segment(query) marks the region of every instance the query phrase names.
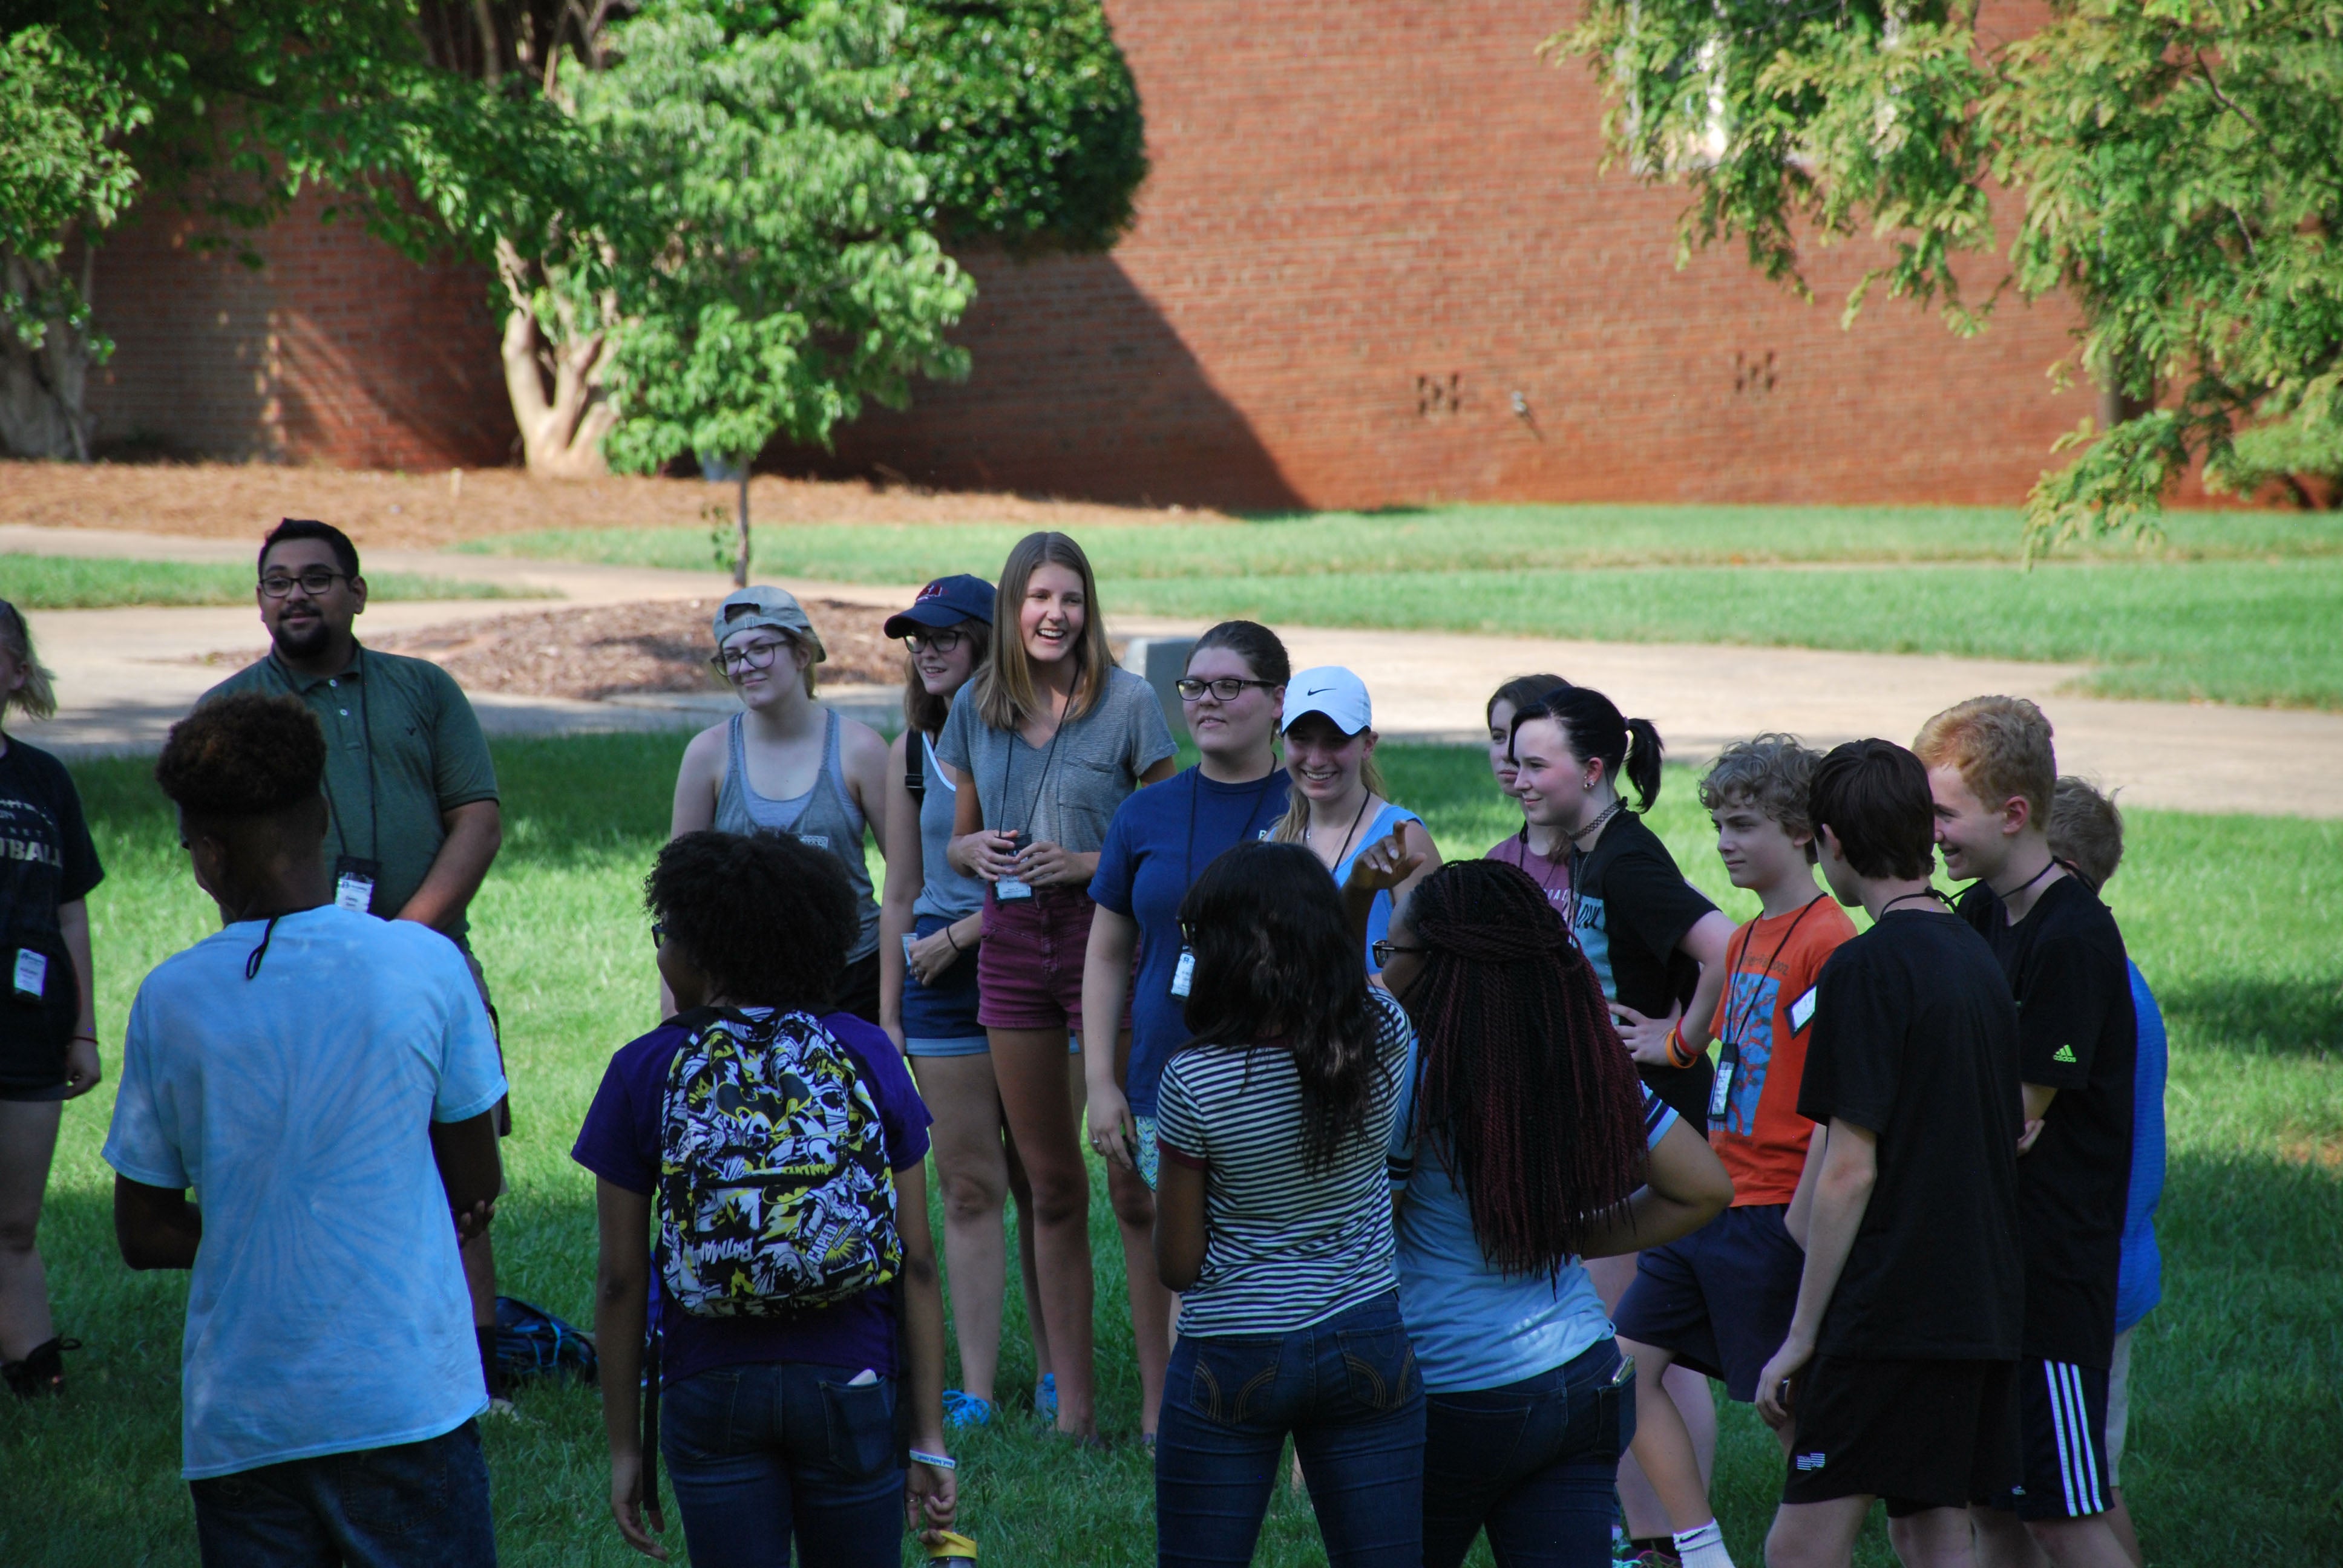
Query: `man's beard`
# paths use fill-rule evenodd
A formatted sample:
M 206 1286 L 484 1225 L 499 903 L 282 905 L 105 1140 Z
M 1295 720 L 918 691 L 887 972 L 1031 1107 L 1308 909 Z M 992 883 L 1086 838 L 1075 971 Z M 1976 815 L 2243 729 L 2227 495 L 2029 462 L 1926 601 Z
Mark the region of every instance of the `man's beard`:
M 303 658 L 323 652 L 330 644 L 334 634 L 330 623 L 320 616 L 309 629 L 297 631 L 282 620 L 270 628 L 272 642 L 277 652 L 287 658 Z

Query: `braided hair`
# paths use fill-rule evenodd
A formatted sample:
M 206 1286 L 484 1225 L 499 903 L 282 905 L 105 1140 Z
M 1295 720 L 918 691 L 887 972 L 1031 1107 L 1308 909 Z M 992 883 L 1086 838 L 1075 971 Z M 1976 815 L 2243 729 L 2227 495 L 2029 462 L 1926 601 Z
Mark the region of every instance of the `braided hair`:
M 1425 950 L 1423 968 L 1402 999 L 1418 1030 L 1423 1068 L 1417 1103 L 1417 1131 L 1465 1195 L 1483 1253 L 1508 1274 L 1554 1273 L 1581 1251 L 1587 1233 L 1621 1210 L 1643 1181 L 1647 1161 L 1636 1069 L 1616 1033 L 1596 977 L 1534 880 L 1515 867 L 1487 859 L 1444 864 L 1416 889 L 1404 911 L 1404 924 Z

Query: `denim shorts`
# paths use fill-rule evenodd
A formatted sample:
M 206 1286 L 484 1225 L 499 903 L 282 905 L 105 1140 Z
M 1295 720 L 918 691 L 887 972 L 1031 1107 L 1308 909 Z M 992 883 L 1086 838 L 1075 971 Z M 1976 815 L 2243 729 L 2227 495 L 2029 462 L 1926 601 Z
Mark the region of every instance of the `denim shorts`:
M 979 960 L 975 954 L 963 953 L 930 986 L 921 982 L 905 968 L 900 1005 L 900 1022 L 908 1055 L 925 1057 L 974 1055 L 989 1050 L 989 1041 L 978 1015 L 979 991 Z M 920 915 L 915 922 L 915 936 L 922 940 L 953 922 L 938 915 Z
M 1081 1028 L 1081 988 L 1090 928 L 1095 907 L 1083 888 L 1053 886 L 1032 890 L 1032 897 L 1001 902 L 989 888 L 984 909 L 984 939 L 979 953 L 980 1020 L 986 1028 L 1021 1030 Z

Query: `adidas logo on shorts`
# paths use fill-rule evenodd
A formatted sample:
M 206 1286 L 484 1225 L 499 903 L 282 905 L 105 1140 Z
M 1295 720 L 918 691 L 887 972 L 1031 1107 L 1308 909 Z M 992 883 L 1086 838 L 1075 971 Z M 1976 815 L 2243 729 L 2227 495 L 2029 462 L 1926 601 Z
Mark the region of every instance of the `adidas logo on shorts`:
M 1800 1472 L 1820 1471 L 1825 1465 L 1825 1454 L 1820 1452 L 1795 1455 L 1794 1462 L 1795 1467 Z

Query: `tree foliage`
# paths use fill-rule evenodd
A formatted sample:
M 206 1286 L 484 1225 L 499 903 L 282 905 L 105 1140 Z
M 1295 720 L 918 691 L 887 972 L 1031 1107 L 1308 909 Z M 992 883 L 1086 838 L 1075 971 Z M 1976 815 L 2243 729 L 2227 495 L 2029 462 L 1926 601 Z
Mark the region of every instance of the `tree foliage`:
M 0 37 L 0 448 L 86 457 L 90 435 L 80 396 L 86 366 L 105 359 L 110 346 L 91 330 L 86 290 L 63 263 L 70 239 L 81 238 L 85 273 L 96 236 L 115 223 L 137 189 L 137 174 L 121 141 L 148 118 L 149 109 L 48 26 L 35 26 Z
M 2343 8 L 2329 0 L 2054 0 L 2043 27 L 2004 42 L 1979 36 L 1975 0 L 1590 0 L 1580 24 L 1548 45 L 1588 62 L 1607 87 L 1606 145 L 1647 177 L 1683 180 L 1694 197 L 1680 221 L 1683 252 L 1738 236 L 1755 266 L 1804 292 L 1800 246 L 1872 234 L 1887 250 L 1849 294 L 1849 318 L 1873 289 L 1936 305 L 1956 332 L 1981 330 L 2002 293 L 2066 296 L 2084 320 L 2073 360 L 2127 416 L 2103 429 L 2087 420 L 2060 444 L 2078 455 L 2036 485 L 2027 508 L 2029 550 L 2087 532 L 2151 525 L 2165 491 L 2198 461 L 2211 484 L 2247 489 L 2273 476 L 2272 459 L 2343 449 L 2343 261 L 2334 247 L 2343 213 Z M 2002 256 L 2000 275 L 1982 292 L 1966 287 L 1957 269 L 1967 254 Z M 1990 203 L 1997 189 L 2014 193 L 2023 208 L 2005 252 Z
M 872 124 L 907 89 L 892 61 L 898 18 L 872 6 L 815 5 L 780 31 L 727 35 L 713 17 L 681 10 L 656 12 L 622 25 L 612 44 L 620 64 L 577 78 L 578 116 L 625 211 L 612 226 L 619 307 L 628 320 L 612 368 L 619 420 L 608 443 L 618 466 L 645 469 L 687 450 L 746 459 L 777 437 L 820 444 L 869 397 L 898 407 L 908 400 L 910 377 L 960 375 L 968 360 L 942 336 L 962 313 L 973 289 L 922 224 L 930 186 L 916 157 L 880 136 Z

